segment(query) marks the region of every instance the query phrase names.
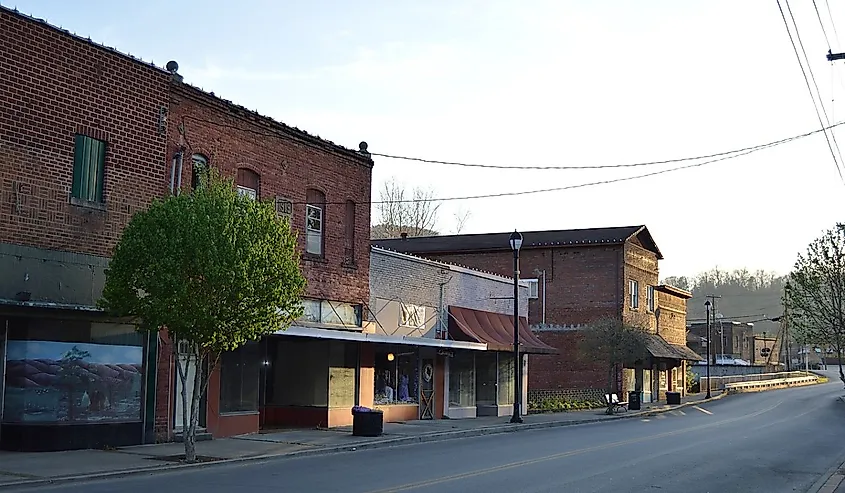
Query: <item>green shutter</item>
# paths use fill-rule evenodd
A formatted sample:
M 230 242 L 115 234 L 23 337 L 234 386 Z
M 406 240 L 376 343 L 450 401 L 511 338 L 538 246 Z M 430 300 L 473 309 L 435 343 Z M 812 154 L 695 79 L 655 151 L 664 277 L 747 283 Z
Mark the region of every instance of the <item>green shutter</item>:
M 105 153 L 106 146 L 105 142 L 81 135 L 75 135 L 74 168 L 72 190 L 72 196 L 79 199 L 94 202 L 102 202 Z

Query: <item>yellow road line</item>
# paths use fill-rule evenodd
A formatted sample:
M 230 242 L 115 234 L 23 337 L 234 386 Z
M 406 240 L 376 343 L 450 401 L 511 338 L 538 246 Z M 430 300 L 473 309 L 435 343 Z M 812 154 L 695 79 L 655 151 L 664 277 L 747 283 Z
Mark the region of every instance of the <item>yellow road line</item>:
M 785 401 L 782 400 L 770 407 L 754 413 L 679 430 L 632 439 L 614 442 L 531 459 L 509 463 L 488 468 L 407 484 L 385 489 L 373 491 L 369 493 L 396 493 L 458 480 L 471 478 L 493 473 L 541 463 L 588 453 L 656 439 L 688 433 L 702 429 L 733 422 L 758 416 L 774 409 Z

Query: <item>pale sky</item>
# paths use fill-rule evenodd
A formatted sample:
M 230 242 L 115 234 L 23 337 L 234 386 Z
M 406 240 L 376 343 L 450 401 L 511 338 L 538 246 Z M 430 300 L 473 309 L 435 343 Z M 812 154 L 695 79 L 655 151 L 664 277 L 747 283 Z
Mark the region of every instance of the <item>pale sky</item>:
M 364 139 L 372 152 L 440 160 L 512 166 L 575 166 L 637 163 L 703 155 L 743 148 L 817 130 L 821 128 L 775 0 L 705 1 L 430 0 L 421 2 L 391 0 L 229 1 L 136 2 L 40 0 L 0 0 L 4 4 L 160 65 L 175 59 L 186 82 L 353 149 Z M 442 203 L 439 230 L 449 233 L 454 226 L 453 213 L 462 209 L 472 212 L 465 231 L 471 233 L 647 224 L 664 255 L 660 275 L 692 275 L 711 267 L 764 269 L 786 274 L 805 245 L 838 220 L 845 220 L 845 191 L 822 133 L 726 161 L 632 181 L 565 191 Z M 440 198 L 553 188 L 652 172 L 677 165 L 595 170 L 484 170 L 376 158 L 374 172 L 374 201 L 383 182 L 392 176 L 409 186 L 431 187 Z M 831 123 L 845 118 L 845 60 L 831 65 L 825 58 L 828 47 L 811 1 L 790 3 Z M 838 41 L 824 1 L 816 1 L 834 52 L 845 51 Z M 845 42 L 845 6 L 831 1 L 833 21 Z M 835 131 L 845 148 L 845 131 Z

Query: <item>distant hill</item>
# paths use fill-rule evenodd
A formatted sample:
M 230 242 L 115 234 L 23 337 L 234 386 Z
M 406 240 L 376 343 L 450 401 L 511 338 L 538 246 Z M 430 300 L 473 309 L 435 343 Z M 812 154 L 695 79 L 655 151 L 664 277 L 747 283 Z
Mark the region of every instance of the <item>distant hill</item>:
M 691 291 L 694 297 L 687 302 L 687 322 L 705 320 L 706 314 L 704 304 L 709 294 L 721 296 L 716 302 L 716 313 L 721 313 L 725 320 L 733 320 L 747 322 L 754 322 L 754 333 L 766 332 L 770 334 L 776 334 L 780 328 L 778 323 L 760 320 L 782 315 L 782 296 L 787 278 L 760 270 L 753 272 L 743 269 L 731 271 L 724 271 L 716 268 L 693 277 L 667 277 L 662 282 Z

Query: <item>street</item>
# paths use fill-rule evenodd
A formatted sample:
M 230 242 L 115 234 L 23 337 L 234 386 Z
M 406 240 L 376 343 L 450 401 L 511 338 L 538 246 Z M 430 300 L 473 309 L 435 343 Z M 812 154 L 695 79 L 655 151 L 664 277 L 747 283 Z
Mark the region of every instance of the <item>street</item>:
M 536 492 L 618 492 L 660 490 L 672 492 L 779 492 L 806 491 L 845 456 L 845 404 L 837 398 L 845 393 L 832 371 L 829 384 L 793 389 L 729 396 L 725 399 L 656 416 L 596 424 L 515 433 L 299 459 L 283 459 L 234 465 L 222 465 L 192 470 L 37 488 L 41 491 L 62 492 L 68 491 L 141 493 L 258 491 L 380 493 L 399 491 L 477 492 L 505 491 Z

